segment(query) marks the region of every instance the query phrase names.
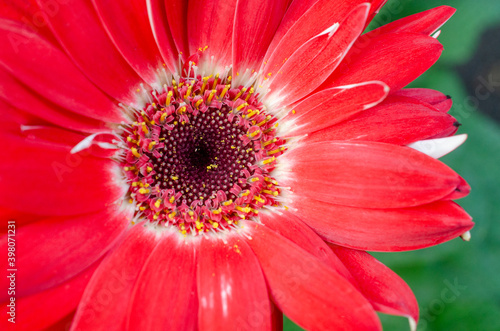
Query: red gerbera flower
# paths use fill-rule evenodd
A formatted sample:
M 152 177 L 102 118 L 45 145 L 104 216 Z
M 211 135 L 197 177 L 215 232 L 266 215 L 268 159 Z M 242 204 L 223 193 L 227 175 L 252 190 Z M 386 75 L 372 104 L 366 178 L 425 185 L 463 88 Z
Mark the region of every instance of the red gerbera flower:
M 414 326 L 419 316 L 415 298 L 404 281 L 364 251 L 407 251 L 430 246 L 462 235 L 465 239 L 474 223 L 453 200 L 465 196 L 470 188 L 460 176 L 436 159 L 457 147 L 465 137 L 455 136 L 457 121 L 447 113 L 452 101 L 438 91 L 402 88 L 429 68 L 443 51 L 435 32 L 454 13 L 453 8 L 441 7 L 391 23 L 361 36 L 362 32 L 384 1 L 326 0 L 235 1 L 167 0 L 102 1 L 30 0 L 0 5 L 0 105 L 2 112 L 2 161 L 0 165 L 0 214 L 3 220 L 2 252 L 9 251 L 9 259 L 0 261 L 10 278 L 3 277 L 1 298 L 6 311 L 0 325 L 29 330 L 62 327 L 72 319 L 71 330 L 190 330 L 281 329 L 282 312 L 305 329 L 381 329 L 376 311 L 408 317 Z

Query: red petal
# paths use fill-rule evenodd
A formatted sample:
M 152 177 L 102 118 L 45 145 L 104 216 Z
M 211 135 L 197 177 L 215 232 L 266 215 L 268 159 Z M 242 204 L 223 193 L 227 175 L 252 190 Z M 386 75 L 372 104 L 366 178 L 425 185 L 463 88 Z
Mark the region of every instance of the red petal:
M 287 212 L 282 215 L 272 214 L 260 214 L 260 218 L 261 222 L 275 232 L 291 241 L 318 259 L 331 267 L 345 278 L 349 280 L 352 278 L 349 272 L 335 254 L 329 254 L 331 253 L 325 242 L 310 228 L 301 221 L 297 216 L 290 212 Z
M 380 323 L 370 304 L 350 283 L 328 266 L 288 240 L 270 230 L 265 226 L 252 222 L 242 221 L 252 237 L 247 241 L 259 260 L 268 284 L 272 298 L 280 310 L 301 327 L 309 330 L 342 329 L 365 330 L 381 330 Z
M 40 14 L 40 10 L 35 0 L 25 0 L 23 1 L 4 1 L 0 2 L 0 18 L 4 18 L 14 20 L 22 23 L 28 31 L 36 31 L 37 34 L 41 35 L 52 43 L 56 45 L 57 41 L 48 27 L 44 18 Z
M 466 196 L 470 193 L 471 189 L 470 185 L 461 177 L 460 178 L 460 183 L 455 190 L 449 195 L 444 197 L 443 199 L 448 200 L 453 200 L 462 198 Z
M 290 186 L 292 191 L 299 197 L 307 197 L 331 203 L 358 207 L 373 208 L 395 208 L 415 206 L 435 201 L 447 195 L 456 189 L 460 182 L 459 176 L 452 170 L 441 162 L 410 148 L 387 144 L 368 142 L 350 142 L 326 141 L 321 143 L 304 144 L 294 149 L 282 156 L 284 165 L 289 163 L 294 172 L 283 180 L 281 185 Z
M 414 322 L 418 321 L 419 313 L 418 304 L 414 295 L 409 286 L 395 273 L 369 254 L 365 252 L 334 245 L 330 245 L 331 249 L 342 261 L 349 270 L 356 280 L 358 287 L 363 294 L 372 304 L 377 311 L 389 314 L 400 315 L 411 318 Z
M 159 330 L 163 329 L 174 330 L 188 330 L 195 329 L 198 320 L 197 316 L 198 306 L 196 291 L 196 249 L 198 245 L 194 246 L 193 242 L 185 243 L 183 238 L 177 233 L 163 237 L 146 262 L 136 282 L 129 308 L 127 329 L 134 330 Z M 164 313 L 159 313 L 159 309 Z
M 310 135 L 306 138 L 308 142 L 313 142 L 329 140 L 352 140 L 375 141 L 400 145 L 406 145 L 419 140 L 428 139 L 437 135 L 443 132 L 447 132 L 451 129 L 455 130 L 456 119 L 446 113 L 438 111 L 432 106 L 416 100 L 404 97 L 390 97 L 377 106 L 363 112 L 348 120 L 314 133 Z
M 218 64 L 222 68 L 231 64 L 232 58 L 232 47 L 233 19 L 235 13 L 237 0 L 192 0 L 189 1 L 188 18 L 188 26 L 190 53 L 193 54 L 200 48 L 209 47 L 206 51 L 208 60 L 212 55 Z M 211 17 L 207 20 L 207 15 Z
M 447 6 L 441 6 L 426 11 L 402 18 L 371 31 L 365 34 L 361 37 L 359 42 L 365 42 L 365 40 L 378 36 L 382 34 L 398 32 L 420 33 L 421 34 L 430 35 L 437 30 L 450 19 L 457 9 Z
M 323 88 L 375 80 L 385 82 L 393 92 L 405 86 L 418 77 L 437 61 L 443 49 L 442 45 L 434 38 L 419 34 L 405 33 L 391 33 L 378 36 L 362 44 L 358 42 L 353 45 L 344 60 L 323 85 Z
M 188 1 L 182 0 L 163 0 L 166 14 L 168 21 L 168 25 L 163 26 L 163 29 L 169 29 L 174 42 L 178 51 L 184 55 L 184 57 L 187 57 L 189 52 L 188 39 L 188 33 L 187 35 L 188 28 L 187 24 L 188 20 Z M 210 20 L 210 17 L 205 17 L 205 19 Z
M 1 99 L 2 95 L 1 86 L 0 87 L 0 110 L 3 121 L 2 125 L 6 124 L 19 127 L 19 125 L 28 125 L 47 124 L 47 122 L 42 120 L 43 119 L 38 118 L 18 109 L 5 101 Z M 2 72 L 0 69 L 0 76 Z M 1 79 L 0 77 L 0 81 L 4 81 Z
M 271 301 L 272 321 L 272 325 L 271 330 L 274 331 L 283 331 L 283 315 L 281 311 L 277 308 L 275 304 Z
M 375 251 L 400 251 L 416 249 L 432 246 L 457 237 L 472 228 L 473 224 L 469 215 L 458 205 L 449 201 L 440 201 L 418 207 L 395 209 L 370 209 L 356 208 L 329 204 L 311 199 L 301 199 L 294 200 L 293 207 L 297 209 L 296 213 L 306 224 L 310 226 L 324 239 L 336 244 L 357 249 Z
M 17 330 L 43 330 L 63 318 L 77 307 L 84 290 L 97 265 L 97 263 L 92 266 L 68 281 L 58 286 L 31 296 L 19 298 L 17 297 L 15 301 L 15 312 L 17 316 L 15 325 Z M 6 313 L 11 309 L 3 304 L 1 310 L 3 312 L 2 316 L 9 316 L 0 320 L 0 328 L 3 330 L 8 330 L 12 327 L 12 323 L 7 320 L 11 317 Z
M 276 62 L 275 65 L 271 65 L 270 57 L 275 57 L 273 53 L 279 53 L 282 60 L 290 57 L 292 53 L 313 37 L 319 34 L 334 24 L 342 22 L 353 8 L 362 3 L 369 1 L 361 0 L 338 1 L 324 0 L 303 0 L 299 1 L 292 1 L 278 28 L 264 58 L 268 59 L 267 63 L 267 67 L 276 72 L 278 68 L 274 68 L 276 64 L 281 68 L 282 62 Z
M 114 98 L 120 101 L 130 103 L 136 102 L 134 90 L 142 80 L 138 76 L 123 58 L 108 37 L 91 2 L 82 0 L 63 2 L 58 3 L 58 10 L 55 16 L 52 2 L 43 0 L 37 0 L 50 27 L 69 56 L 93 83 Z M 51 69 L 59 66 L 56 59 L 52 58 L 52 66 L 47 67 Z M 69 85 L 67 78 L 62 83 Z
M 323 90 L 308 97 L 293 107 L 293 111 L 286 117 L 295 126 L 283 136 L 292 136 L 315 132 L 343 121 L 350 117 L 379 103 L 387 96 L 389 90 L 387 86 L 380 82 L 372 82 L 358 84 L 345 87 L 333 88 Z
M 269 330 L 271 326 L 271 308 L 265 280 L 260 267 L 259 262 L 246 242 L 237 236 L 223 239 L 212 238 L 203 239 L 201 243 L 197 275 L 198 279 L 199 317 L 198 327 L 202 330 L 234 330 L 238 329 L 261 330 Z
M 11 105 L 31 115 L 63 127 L 74 130 L 87 132 L 104 131 L 108 130 L 104 122 L 74 113 L 55 104 L 49 101 L 27 87 L 5 71 L 0 68 L 0 80 L 2 83 L 0 86 L 0 98 L 4 99 Z M 104 117 L 90 111 L 87 115 L 106 120 L 106 116 Z M 6 108 L 2 107 L 2 111 Z M 86 111 L 84 108 L 80 110 Z
M 168 69 L 172 72 L 176 72 L 177 70 L 178 52 L 169 30 L 168 27 L 168 21 L 165 6 L 165 0 L 146 0 L 148 11 L 149 20 L 151 24 L 152 31 L 158 48 Z
M 116 249 L 102 262 L 89 283 L 76 313 L 73 324 L 73 330 L 102 330 L 123 329 L 126 317 L 127 310 L 134 285 L 145 262 L 158 242 L 158 239 L 154 231 L 139 224 L 130 230 L 122 242 L 118 244 Z
M 284 17 L 268 49 L 265 58 L 266 60 L 263 72 L 266 74 L 269 72 L 277 73 L 283 65 L 292 55 L 295 51 L 305 44 L 312 38 L 320 34 L 333 25 L 345 21 L 350 11 L 358 5 L 365 2 L 361 0 L 347 1 L 320 0 L 313 3 L 306 1 L 294 1 Z M 298 12 L 299 6 L 301 11 Z
M 338 28 L 333 26 L 308 41 L 292 54 L 289 59 L 276 52 L 276 57 L 280 63 L 285 64 L 277 70 L 273 67 L 265 68 L 264 74 L 272 73 L 270 87 L 271 92 L 270 97 L 283 98 L 282 105 L 286 105 L 291 104 L 305 96 L 319 86 L 333 71 L 342 60 L 353 43 L 362 31 L 369 11 L 369 4 L 362 4 L 352 11 L 346 19 Z
M 163 61 L 155 42 L 148 17 L 146 2 L 142 0 L 120 1 L 93 0 L 93 3 L 98 13 L 100 19 L 114 44 L 121 54 L 133 69 L 148 83 L 154 83 L 157 79 L 157 74 L 156 69 L 161 67 Z
M 123 197 L 127 188 L 117 180 L 118 166 L 115 161 L 88 156 L 84 152 L 77 154 L 69 154 L 69 148 L 49 143 L 36 143 L 13 137 L 2 137 L 4 144 L 2 151 L 3 158 L 9 162 L 0 163 L 0 184 L 0 205 L 22 211 L 44 215 L 72 215 L 91 212 L 103 209 Z
M 38 36 L 24 30 L 22 26 L 13 22 L 0 20 L 0 42 L 4 45 L 0 50 L 0 63 L 8 72 L 46 98 L 76 113 L 110 121 L 119 122 L 123 120 L 121 112 L 117 106 L 98 89 L 83 76 L 80 72 L 61 51 Z
M 16 280 L 17 284 L 16 291 L 17 295 L 22 296 L 31 295 L 63 283 L 91 265 L 106 253 L 118 236 L 122 234 L 129 222 L 130 213 L 119 212 L 114 209 L 70 218 L 56 218 L 46 219 L 23 227 L 16 231 L 16 262 L 17 271 Z M 1 238 L 1 247 L 7 251 L 8 238 L 5 236 Z M 3 299 L 8 293 L 3 293 Z M 7 279 L 0 281 L 6 283 Z M 4 265 L 4 271 L 8 267 Z
M 438 110 L 444 112 L 448 112 L 453 104 L 452 100 L 450 96 L 447 96 L 440 92 L 431 89 L 421 88 L 412 88 L 408 89 L 403 89 L 398 91 L 393 94 L 396 96 L 400 96 L 413 98 L 431 105 Z
M 0 229 L 1 235 L 4 235 L 8 229 L 14 230 L 10 233 L 15 233 L 15 230 L 23 226 L 31 223 L 41 219 L 41 216 L 27 213 L 23 213 L 15 210 L 4 207 L 0 207 L 0 220 L 3 220 L 0 224 Z M 14 224 L 13 226 L 9 226 L 9 224 Z M 12 221 L 15 223 L 10 223 Z
M 288 4 L 287 0 L 266 1 L 256 0 L 248 0 L 246 1 L 238 1 L 234 21 L 234 27 L 232 45 L 233 78 L 243 75 L 247 69 L 252 70 L 259 70 L 262 60 L 278 26 L 286 10 Z

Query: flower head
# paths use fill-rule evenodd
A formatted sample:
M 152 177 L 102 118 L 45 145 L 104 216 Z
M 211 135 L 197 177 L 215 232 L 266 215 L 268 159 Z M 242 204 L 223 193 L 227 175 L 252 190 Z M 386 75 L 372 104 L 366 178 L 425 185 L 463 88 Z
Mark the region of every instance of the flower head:
M 9 220 L 4 230 L 16 228 L 15 258 L 7 268 L 14 269 L 18 325 L 25 329 L 41 329 L 71 322 L 71 330 L 248 329 L 280 329 L 283 313 L 305 329 L 381 329 L 376 311 L 408 317 L 413 328 L 418 319 L 418 306 L 411 291 L 404 281 L 365 251 L 399 251 L 428 247 L 459 236 L 467 240 L 473 224 L 469 216 L 453 200 L 467 195 L 470 188 L 460 176 L 436 159 L 458 147 L 466 137 L 455 135 L 459 123 L 448 113 L 452 100 L 438 91 L 423 89 L 402 89 L 436 62 L 442 50 L 436 31 L 455 11 L 445 6 L 408 17 L 367 33 L 361 33 L 385 1 L 260 1 L 185 1 L 135 0 L 130 2 L 41 0 L 3 4 L 0 8 L 0 106 L 5 120 L 1 132 L 4 160 L 0 166 L 0 215 Z M 6 250 L 11 240 L 8 233 L 1 238 Z M 6 292 L 2 302 L 10 302 Z

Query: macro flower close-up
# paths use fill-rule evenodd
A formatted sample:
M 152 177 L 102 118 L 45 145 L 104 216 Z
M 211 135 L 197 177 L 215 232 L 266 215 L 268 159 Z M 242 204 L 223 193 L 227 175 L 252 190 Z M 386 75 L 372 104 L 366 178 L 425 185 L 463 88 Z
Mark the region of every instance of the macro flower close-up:
M 420 316 L 417 300 L 405 281 L 367 252 L 401 252 L 429 247 L 460 237 L 468 242 L 473 219 L 454 201 L 468 195 L 471 188 L 460 175 L 438 159 L 463 144 L 467 135 L 456 133 L 461 123 L 448 112 L 453 105 L 450 96 L 428 88 L 404 88 L 436 63 L 444 49 L 438 39 L 441 27 L 456 11 L 448 5 L 430 9 L 365 32 L 367 27 L 386 1 L 380 0 L 165 0 L 106 1 L 102 0 L 17 0 L 0 4 L 0 100 L 2 151 L 0 183 L 1 250 L 9 254 L 0 262 L 9 277 L 2 277 L 0 329 L 46 330 L 283 330 L 283 315 L 306 330 L 382 330 L 378 313 L 404 316 L 415 331 Z

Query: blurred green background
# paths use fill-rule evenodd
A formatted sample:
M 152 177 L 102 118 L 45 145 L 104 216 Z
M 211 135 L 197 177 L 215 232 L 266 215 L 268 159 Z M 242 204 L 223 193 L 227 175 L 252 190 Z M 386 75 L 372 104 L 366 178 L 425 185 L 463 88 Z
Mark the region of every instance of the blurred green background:
M 474 219 L 476 225 L 472 232 L 471 242 L 464 242 L 459 238 L 438 246 L 417 251 L 397 253 L 372 253 L 403 278 L 413 290 L 419 303 L 421 316 L 418 331 L 431 330 L 500 330 L 500 239 L 500 202 L 500 102 L 500 0 L 455 0 L 451 1 L 421 0 L 389 0 L 369 28 L 371 29 L 403 17 L 441 5 L 448 5 L 457 9 L 457 13 L 443 26 L 439 39 L 445 49 L 441 58 L 430 70 L 414 82 L 410 87 L 424 87 L 438 90 L 453 97 L 454 105 L 450 113 L 462 123 L 458 133 L 467 133 L 469 138 L 459 149 L 441 159 L 465 178 L 471 185 L 472 191 L 469 196 L 458 201 Z M 385 330 L 409 330 L 408 323 L 405 318 L 379 314 Z M 285 330 L 302 330 L 289 320 L 285 318 Z M 445 289 L 455 286 L 456 296 L 449 297 Z M 490 75 L 493 83 L 484 85 Z

